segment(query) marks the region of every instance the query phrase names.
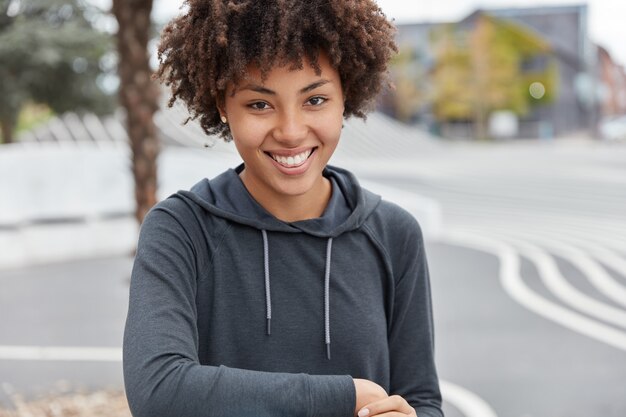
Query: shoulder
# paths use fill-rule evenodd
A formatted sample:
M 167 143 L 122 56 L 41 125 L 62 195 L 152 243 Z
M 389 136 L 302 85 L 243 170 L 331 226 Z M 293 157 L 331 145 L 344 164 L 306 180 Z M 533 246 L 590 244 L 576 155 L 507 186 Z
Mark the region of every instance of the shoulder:
M 158 202 L 148 212 L 145 217 L 141 227 L 156 227 L 165 225 L 172 226 L 177 226 L 183 229 L 188 229 L 196 216 L 192 207 L 186 202 L 175 194 L 167 198 Z
M 386 266 L 390 278 L 396 286 L 403 282 L 414 283 L 428 278 L 428 275 L 424 241 L 422 229 L 418 221 L 411 212 L 394 202 L 382 199 L 366 189 L 362 188 L 365 202 L 369 200 L 376 203 L 371 205 L 372 209 L 361 226 L 361 231 L 367 235 Z
M 416 218 L 404 208 L 393 202 L 382 199 L 367 221 L 366 224 L 373 232 L 389 243 L 397 242 L 402 243 L 408 240 L 418 241 L 421 242 L 423 238 L 421 226 Z
M 145 217 L 140 229 L 140 236 L 144 234 L 154 236 L 159 236 L 170 235 L 178 241 L 183 241 L 201 251 L 204 251 L 205 242 L 219 227 L 213 224 L 213 219 L 208 219 L 205 211 L 195 203 L 179 193 L 174 193 L 151 208 Z
M 394 276 L 399 279 L 416 264 L 423 263 L 425 254 L 422 230 L 418 221 L 408 211 L 397 204 L 386 200 L 382 200 L 363 226 L 365 231 L 376 244 L 388 263 Z

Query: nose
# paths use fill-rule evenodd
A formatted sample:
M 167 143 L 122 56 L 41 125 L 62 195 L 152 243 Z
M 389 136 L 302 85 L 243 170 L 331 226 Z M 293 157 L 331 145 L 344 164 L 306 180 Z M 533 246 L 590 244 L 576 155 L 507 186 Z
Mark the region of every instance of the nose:
M 276 141 L 284 144 L 287 146 L 296 146 L 306 138 L 308 133 L 308 127 L 304 115 L 298 110 L 283 111 L 279 116 L 273 134 Z

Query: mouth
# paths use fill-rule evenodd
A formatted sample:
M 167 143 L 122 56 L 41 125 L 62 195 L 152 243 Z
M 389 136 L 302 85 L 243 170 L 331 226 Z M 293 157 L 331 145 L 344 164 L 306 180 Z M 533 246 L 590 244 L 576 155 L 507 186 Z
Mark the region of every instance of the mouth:
M 293 168 L 298 167 L 302 165 L 310 158 L 312 154 L 316 151 L 317 147 L 315 147 L 296 154 L 287 156 L 283 155 L 276 154 L 269 152 L 263 152 L 267 155 L 280 165 L 286 168 Z

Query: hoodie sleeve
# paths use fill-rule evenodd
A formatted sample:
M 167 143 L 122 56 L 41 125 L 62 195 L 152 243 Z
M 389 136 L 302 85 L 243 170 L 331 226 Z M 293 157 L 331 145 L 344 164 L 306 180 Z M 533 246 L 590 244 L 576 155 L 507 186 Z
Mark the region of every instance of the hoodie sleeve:
M 390 393 L 402 396 L 414 407 L 419 417 L 442 417 L 440 389 L 434 359 L 434 332 L 429 274 L 422 233 L 419 224 L 410 214 L 396 206 L 391 214 L 394 224 L 387 231 L 395 231 L 388 235 L 388 248 L 392 262 L 395 283 L 393 317 L 389 338 L 391 380 Z
M 142 225 L 131 279 L 129 307 L 123 341 L 123 365 L 125 388 L 130 408 L 134 417 L 196 417 L 205 416 L 244 417 L 249 416 L 353 417 L 355 404 L 355 388 L 351 377 L 262 372 L 219 366 L 207 366 L 199 364 L 196 301 L 196 246 L 174 212 L 165 204 L 161 204 L 148 213 Z

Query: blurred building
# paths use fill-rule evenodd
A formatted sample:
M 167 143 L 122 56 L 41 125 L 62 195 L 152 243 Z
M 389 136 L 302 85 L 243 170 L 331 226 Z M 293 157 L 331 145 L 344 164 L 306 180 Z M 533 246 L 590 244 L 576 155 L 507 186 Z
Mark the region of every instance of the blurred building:
M 603 47 L 598 48 L 601 89 L 602 116 L 608 117 L 626 114 L 626 72 L 623 66 L 613 60 L 609 52 Z
M 624 113 L 623 103 L 626 92 L 623 69 L 613 62 L 607 52 L 590 41 L 587 24 L 587 5 L 477 10 L 458 22 L 426 23 L 398 25 L 397 43 L 401 51 L 392 71 L 397 90 L 386 95 L 381 104 L 382 110 L 404 121 L 423 124 L 442 136 L 463 137 L 544 137 L 563 136 L 581 131 L 594 133 L 604 112 Z M 476 129 L 476 125 L 484 125 L 484 130 Z M 504 131 L 497 126 L 504 122 Z

